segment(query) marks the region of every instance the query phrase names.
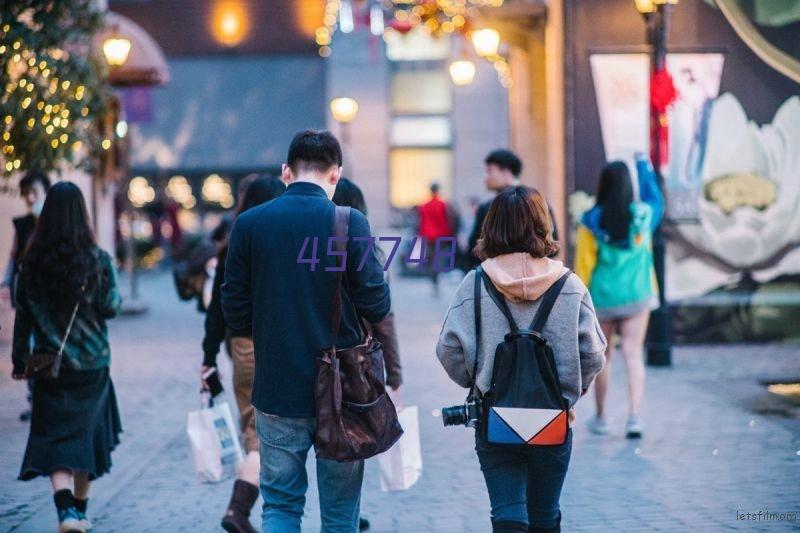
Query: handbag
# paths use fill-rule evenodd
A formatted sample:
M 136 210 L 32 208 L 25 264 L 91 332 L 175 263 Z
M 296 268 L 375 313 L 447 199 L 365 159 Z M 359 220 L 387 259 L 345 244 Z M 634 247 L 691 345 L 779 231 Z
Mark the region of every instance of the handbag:
M 63 356 L 63 352 L 75 320 L 80 304 L 80 295 L 74 307 L 63 338 L 58 349 L 57 353 L 47 352 L 40 352 L 31 354 L 26 361 L 25 374 L 25 378 L 30 379 L 55 379 L 59 377 Z M 81 290 L 81 296 L 85 288 L 85 283 Z
M 395 407 L 385 390 L 382 376 L 376 375 L 375 361 L 383 358 L 381 344 L 367 332 L 362 343 L 354 347 L 339 349 L 335 346 L 341 322 L 342 303 L 341 290 L 343 274 L 346 269 L 346 256 L 341 269 L 337 271 L 337 279 L 332 301 L 331 337 L 333 346 L 322 350 L 322 355 L 317 360 L 317 373 L 315 382 L 316 426 L 314 442 L 317 457 L 339 461 L 356 461 L 372 457 L 389 449 L 398 441 L 403 432 Z M 345 251 L 349 225 L 350 208 L 336 206 L 334 212 L 334 232 L 337 251 Z

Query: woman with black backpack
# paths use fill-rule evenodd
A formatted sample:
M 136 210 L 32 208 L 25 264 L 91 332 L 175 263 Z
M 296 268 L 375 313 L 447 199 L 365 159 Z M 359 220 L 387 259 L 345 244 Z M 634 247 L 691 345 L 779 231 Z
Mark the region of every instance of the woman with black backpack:
M 604 363 L 605 340 L 596 317 L 588 289 L 560 262 L 547 258 L 559 249 L 552 237 L 552 224 L 545 199 L 537 191 L 520 185 L 501 192 L 491 204 L 475 251 L 484 261 L 464 278 L 450 305 L 437 346 L 437 356 L 452 380 L 471 391 L 466 406 L 442 411 L 447 425 L 456 421 L 476 426 L 476 449 L 489 494 L 494 532 L 560 532 L 559 498 L 571 454 L 571 431 L 569 427 L 573 406 L 586 391 Z M 480 408 L 472 410 L 473 401 Z

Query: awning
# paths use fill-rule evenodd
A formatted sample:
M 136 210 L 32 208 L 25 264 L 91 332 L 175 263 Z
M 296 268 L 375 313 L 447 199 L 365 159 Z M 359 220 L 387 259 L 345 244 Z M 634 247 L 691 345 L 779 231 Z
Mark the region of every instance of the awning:
M 119 14 L 109 11 L 105 17 L 105 26 L 94 35 L 93 46 L 102 55 L 103 42 L 109 37 L 120 37 L 127 38 L 131 43 L 131 48 L 127 60 L 123 66 L 109 67 L 109 83 L 114 86 L 154 86 L 166 84 L 170 78 L 169 68 L 161 48 L 144 29 L 131 20 Z

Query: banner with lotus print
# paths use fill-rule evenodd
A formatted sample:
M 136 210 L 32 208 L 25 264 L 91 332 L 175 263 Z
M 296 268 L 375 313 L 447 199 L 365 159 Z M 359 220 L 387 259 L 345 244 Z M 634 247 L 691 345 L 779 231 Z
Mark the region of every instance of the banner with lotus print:
M 782 103 L 771 123 L 759 125 L 751 121 L 735 94 L 719 94 L 724 58 L 720 53 L 668 54 L 667 65 L 680 95 L 669 111 L 669 162 L 663 169 L 668 206 L 666 227 L 668 231 L 666 297 L 672 304 L 686 308 L 706 308 L 702 317 L 691 314 L 685 320 L 709 327 L 708 320 L 731 321 L 730 308 L 749 311 L 755 305 L 770 307 L 777 320 L 785 321 L 791 307 L 800 308 L 800 119 L 800 97 L 794 96 Z M 632 165 L 634 153 L 649 151 L 647 93 L 648 54 L 592 54 L 591 65 L 607 160 L 622 159 Z M 592 203 L 585 193 L 577 192 L 570 200 L 573 217 Z M 726 309 L 724 317 L 707 309 Z M 743 324 L 741 329 L 753 329 L 752 324 Z M 752 316 L 740 321 L 751 322 Z

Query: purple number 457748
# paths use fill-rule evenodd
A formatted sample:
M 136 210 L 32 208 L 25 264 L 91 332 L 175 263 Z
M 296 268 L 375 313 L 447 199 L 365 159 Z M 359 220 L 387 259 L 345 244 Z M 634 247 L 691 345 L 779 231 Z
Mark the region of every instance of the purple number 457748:
M 423 268 L 427 267 L 434 272 L 447 272 L 454 269 L 456 256 L 458 249 L 456 237 L 440 237 L 434 241 L 432 246 L 421 237 L 414 237 L 408 254 L 403 257 L 403 261 L 407 264 Z M 350 238 L 330 236 L 327 241 L 326 256 L 333 258 L 341 258 L 334 261 L 334 266 L 325 266 L 325 271 L 340 272 L 346 270 L 348 262 L 347 242 Z M 319 254 L 319 237 L 308 236 L 304 240 L 297 257 L 297 264 L 309 265 L 309 270 L 314 272 L 321 260 Z M 375 238 L 370 236 L 352 237 L 353 242 L 358 244 L 360 256 L 356 265 L 356 271 L 363 271 L 368 260 L 375 257 Z M 402 238 L 398 236 L 385 236 L 377 238 L 379 242 L 391 242 L 392 246 L 386 257 L 386 261 L 382 268 L 387 272 L 402 243 Z M 418 257 L 412 257 L 414 251 L 420 241 Z

